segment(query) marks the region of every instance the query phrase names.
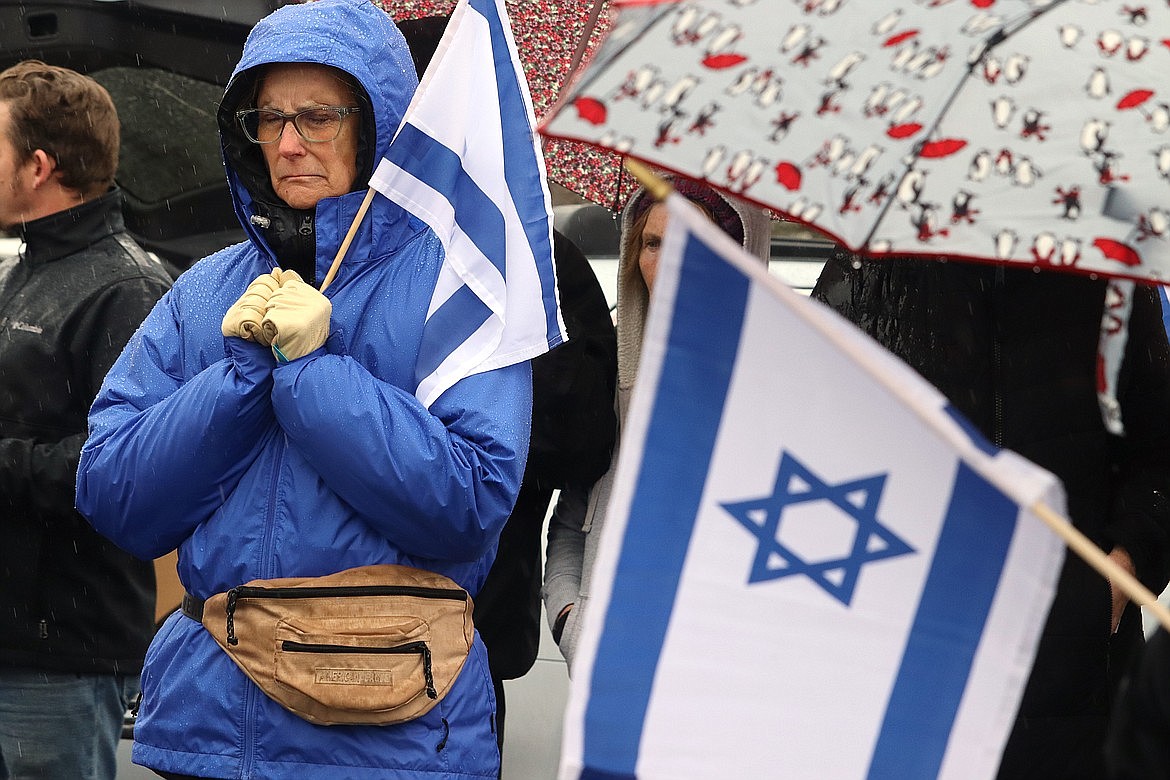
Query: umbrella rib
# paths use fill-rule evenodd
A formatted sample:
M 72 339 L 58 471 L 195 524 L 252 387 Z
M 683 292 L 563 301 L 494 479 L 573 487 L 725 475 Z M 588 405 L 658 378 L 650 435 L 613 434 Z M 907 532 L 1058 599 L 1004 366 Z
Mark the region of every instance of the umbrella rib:
M 605 64 L 618 58 L 629 48 L 639 41 L 646 33 L 670 13 L 675 10 L 672 5 L 664 10 L 654 9 L 652 18 L 645 22 L 637 33 L 629 35 L 626 43 L 613 52 L 608 54 L 604 60 L 600 57 L 607 41 L 603 41 L 598 51 L 594 53 L 594 60 L 591 64 L 592 78 L 579 84 L 574 85 L 574 93 L 581 93 L 595 80 L 604 74 Z M 571 72 L 567 79 L 573 77 Z M 559 102 L 563 102 L 564 96 Z M 609 35 L 612 35 L 612 28 Z
M 586 23 L 571 60 L 562 85 L 562 89 L 564 88 L 583 59 L 590 40 L 597 25 L 602 8 L 606 0 L 595 0 L 590 11 Z
M 983 62 L 993 49 L 1029 25 L 1042 15 L 1068 0 L 1054 0 L 1047 7 L 1030 11 L 1013 27 L 1009 31 L 1009 25 L 1005 23 L 984 40 L 982 48 L 968 60 L 966 73 L 958 82 L 936 117 L 922 141 L 918 143 L 907 161 L 902 175 L 898 180 L 898 187 L 913 170 L 913 164 L 918 160 L 921 149 L 926 140 L 932 137 L 961 91 L 963 86 L 972 75 L 976 66 Z M 859 246 L 858 251 L 866 255 L 871 243 L 894 201 L 892 197 L 886 200 L 877 216 L 872 223 L 872 227 Z
M 581 62 L 588 47 L 589 41 L 592 36 L 598 22 L 601 10 L 607 0 L 595 0 L 591 8 L 582 33 L 558 91 L 558 95 L 565 90 Z M 544 150 L 549 140 L 548 136 L 541 136 L 541 151 Z

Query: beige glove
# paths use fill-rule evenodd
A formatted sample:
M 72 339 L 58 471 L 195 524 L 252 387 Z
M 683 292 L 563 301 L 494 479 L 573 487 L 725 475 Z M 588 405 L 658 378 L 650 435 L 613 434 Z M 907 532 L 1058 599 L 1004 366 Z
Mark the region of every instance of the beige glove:
M 265 305 L 265 311 L 261 318 L 260 329 L 263 335 L 257 336 L 257 340 L 266 346 L 271 346 L 275 340 L 277 335 L 276 326 L 270 321 L 264 319 L 267 313 L 268 303 L 266 298 Z M 277 287 L 281 286 L 287 281 L 294 280 L 300 282 L 304 282 L 301 276 L 294 270 L 283 270 L 278 267 L 273 270 L 272 275 L 277 283 Z
M 269 296 L 280 287 L 280 269 L 275 269 L 273 273 L 263 274 L 256 278 L 226 313 L 221 324 L 221 330 L 224 336 L 233 336 L 257 342 L 265 346 L 271 346 L 271 338 L 264 333 L 262 325 L 268 305 Z
M 311 286 L 307 284 L 293 271 L 284 271 L 280 277 L 280 286 L 268 299 L 266 313 L 260 325 L 266 335 L 271 334 L 273 351 L 277 358 L 283 362 L 291 361 L 309 354 L 324 344 L 329 334 L 329 327 L 332 305 L 328 298 Z

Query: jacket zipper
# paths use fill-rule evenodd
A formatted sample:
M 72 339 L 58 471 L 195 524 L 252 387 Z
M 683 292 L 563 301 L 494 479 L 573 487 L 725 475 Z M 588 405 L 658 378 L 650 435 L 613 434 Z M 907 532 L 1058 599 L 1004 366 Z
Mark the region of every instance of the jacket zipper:
M 256 586 L 238 586 L 228 591 L 226 608 L 227 620 L 227 642 L 233 646 L 239 643 L 234 628 L 234 615 L 239 599 L 277 598 L 324 598 L 374 596 L 399 596 L 466 601 L 468 597 L 466 591 L 458 588 L 435 588 L 415 586 L 381 585 L 363 586 L 299 586 L 269 588 Z
M 280 501 L 279 484 L 279 477 L 286 445 L 286 438 L 282 435 L 277 438 L 273 466 L 268 493 L 270 497 L 267 503 L 262 540 L 261 577 L 266 579 L 274 577 L 275 557 L 273 548 L 274 542 L 277 505 Z
M 269 499 L 265 516 L 261 556 L 261 577 L 272 578 L 271 570 L 275 565 L 275 557 L 273 549 L 276 508 L 280 495 L 278 489 L 280 471 L 286 446 L 286 440 L 283 435 L 276 438 L 273 464 L 268 493 Z M 247 685 L 245 689 L 245 708 L 242 764 L 245 776 L 250 776 L 253 769 L 255 740 L 256 699 L 259 690 L 257 686 Z M 229 633 L 232 629 L 233 618 L 229 612 L 228 621 Z
M 303 643 L 291 640 L 284 640 L 281 645 L 282 652 L 296 652 L 330 654 L 417 654 L 422 656 L 426 695 L 431 699 L 437 699 L 437 692 L 434 686 L 431 653 L 428 645 L 421 641 L 415 641 L 395 646 L 371 647 L 361 647 L 327 644 Z
M 1000 374 L 1002 355 L 1001 345 L 996 334 L 993 349 L 993 443 L 1001 449 L 1004 445 L 1003 414 L 1004 404 L 1001 389 Z
M 995 445 L 1001 449 L 1004 445 L 1004 402 L 1002 390 L 1002 346 L 998 327 L 999 323 L 995 321 L 992 326 L 993 340 L 992 369 L 993 425 L 992 438 Z M 996 292 L 1002 295 L 1006 287 L 1006 282 L 1003 266 L 997 266 L 995 270 L 994 285 Z M 993 305 L 993 318 L 998 308 Z M 993 300 L 998 299 L 998 294 Z

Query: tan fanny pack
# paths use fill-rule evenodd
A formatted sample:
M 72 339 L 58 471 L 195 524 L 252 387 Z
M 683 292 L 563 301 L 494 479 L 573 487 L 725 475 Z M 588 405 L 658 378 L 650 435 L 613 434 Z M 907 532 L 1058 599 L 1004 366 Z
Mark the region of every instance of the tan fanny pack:
M 319 724 L 393 724 L 420 717 L 442 699 L 462 669 L 474 638 L 472 599 L 467 592 L 443 575 L 409 567 L 389 564 L 355 568 L 322 577 L 255 580 L 209 598 L 202 605 L 193 597 L 184 598 L 183 612 L 202 623 L 237 665 L 272 699 L 306 720 Z

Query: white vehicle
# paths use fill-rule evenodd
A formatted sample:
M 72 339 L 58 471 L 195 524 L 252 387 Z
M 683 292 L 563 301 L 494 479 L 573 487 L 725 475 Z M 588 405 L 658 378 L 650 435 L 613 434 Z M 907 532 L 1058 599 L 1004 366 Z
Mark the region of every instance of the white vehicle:
M 612 311 L 616 305 L 617 271 L 619 249 L 620 217 L 604 207 L 589 203 L 573 203 L 554 207 L 554 226 L 569 239 L 588 257 L 602 287 Z M 804 294 L 811 292 L 823 265 L 835 245 L 827 240 L 813 237 L 810 232 L 788 223 L 776 220 L 771 243 L 770 271 L 779 277 L 795 290 Z

